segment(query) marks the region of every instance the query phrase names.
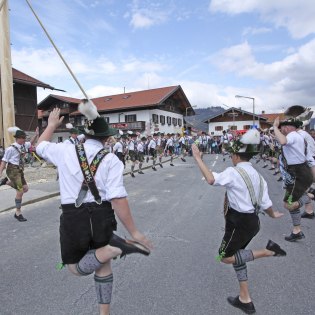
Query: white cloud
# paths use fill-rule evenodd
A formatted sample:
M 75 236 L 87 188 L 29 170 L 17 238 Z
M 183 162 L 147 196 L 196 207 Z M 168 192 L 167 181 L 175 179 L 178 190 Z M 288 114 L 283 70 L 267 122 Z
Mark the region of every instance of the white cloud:
M 269 33 L 272 31 L 270 28 L 263 27 L 259 28 L 248 27 L 244 29 L 242 33 L 243 36 L 252 35 L 262 34 Z
M 273 24 L 277 27 L 286 27 L 294 38 L 302 38 L 308 35 L 315 33 L 315 21 L 314 17 L 315 13 L 315 2 L 312 0 L 276 0 L 278 1 L 270 0 L 212 0 L 209 7 L 211 12 L 220 12 L 232 15 L 256 12 L 260 15 L 262 20 Z

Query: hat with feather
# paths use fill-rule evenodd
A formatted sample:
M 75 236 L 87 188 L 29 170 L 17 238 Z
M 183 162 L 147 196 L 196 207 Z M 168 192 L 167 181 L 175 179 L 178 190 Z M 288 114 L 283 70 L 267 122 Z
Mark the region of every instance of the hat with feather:
M 13 137 L 16 138 L 24 138 L 24 140 L 27 136 L 25 132 L 26 131 L 24 131 L 19 128 L 15 126 L 13 127 L 9 127 L 8 130 L 9 133 L 13 134 Z
M 307 126 L 310 122 L 310 120 L 313 114 L 313 111 L 309 108 L 299 105 L 295 105 L 288 107 L 288 108 L 284 113 L 287 117 L 286 121 L 280 122 L 280 123 L 279 127 L 287 125 L 289 125 L 293 126 L 297 128 L 302 128 L 300 127 Z
M 255 128 L 248 130 L 240 139 L 233 142 L 231 146 L 227 149 L 230 153 L 235 153 L 240 155 L 245 154 L 250 154 L 255 155 L 259 153 L 258 144 L 259 146 L 260 140 L 260 135 L 259 131 Z
M 96 106 L 94 104 L 91 100 L 83 99 L 85 100 L 82 100 L 78 107 L 78 111 L 86 117 L 86 119 L 85 123 L 82 129 L 81 127 L 80 130 L 83 134 L 92 136 L 97 137 L 101 137 L 112 136 L 117 134 L 117 129 L 111 128 L 109 126 L 103 117 L 101 117 L 97 110 Z
M 67 129 L 69 129 L 69 133 L 72 134 L 79 134 L 79 130 L 75 128 L 74 127 L 71 123 L 67 123 L 66 126 Z

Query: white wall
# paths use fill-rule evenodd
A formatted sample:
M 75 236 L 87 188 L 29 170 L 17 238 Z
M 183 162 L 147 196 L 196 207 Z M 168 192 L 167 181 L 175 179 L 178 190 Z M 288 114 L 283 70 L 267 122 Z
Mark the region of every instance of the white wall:
M 216 136 L 222 135 L 222 133 L 224 129 L 225 130 L 230 129 L 233 125 L 237 127 L 237 130 L 244 130 L 244 125 L 252 125 L 254 121 L 250 120 L 246 120 L 248 121 L 234 121 L 236 122 L 231 121 L 225 122 L 227 121 L 221 122 L 210 122 L 209 125 L 209 132 L 211 136 L 213 131 L 213 135 Z M 220 126 L 224 127 L 222 131 L 216 131 L 215 128 L 216 126 Z M 259 128 L 260 128 L 260 124 L 258 120 L 255 120 L 255 125 Z
M 109 123 L 119 123 L 117 122 L 125 123 L 125 115 L 136 115 L 136 121 L 146 121 L 146 129 L 144 133 L 148 135 L 155 132 L 172 133 L 181 133 L 183 125 L 183 115 L 157 109 L 144 109 L 146 110 L 130 111 L 124 111 L 120 117 L 120 122 L 119 119 L 119 113 L 101 114 L 105 117 L 109 117 Z M 160 119 L 158 123 L 152 123 L 152 114 L 161 115 L 165 116 L 165 125 L 160 124 Z M 172 118 L 181 119 L 182 123 L 182 126 L 174 126 L 173 124 L 169 125 L 167 123 L 167 116 Z

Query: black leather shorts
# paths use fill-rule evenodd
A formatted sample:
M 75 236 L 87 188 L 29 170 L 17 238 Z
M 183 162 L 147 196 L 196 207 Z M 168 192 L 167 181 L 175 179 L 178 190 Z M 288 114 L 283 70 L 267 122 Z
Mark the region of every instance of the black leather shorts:
M 109 202 L 103 202 L 100 206 L 95 203 L 88 203 L 82 204 L 79 208 L 75 208 L 74 204 L 68 205 L 62 205 L 62 213 L 60 217 L 60 239 L 62 262 L 65 264 L 73 264 L 78 263 L 88 250 L 102 247 L 108 244 L 112 234 L 117 228 L 117 224 L 113 210 Z

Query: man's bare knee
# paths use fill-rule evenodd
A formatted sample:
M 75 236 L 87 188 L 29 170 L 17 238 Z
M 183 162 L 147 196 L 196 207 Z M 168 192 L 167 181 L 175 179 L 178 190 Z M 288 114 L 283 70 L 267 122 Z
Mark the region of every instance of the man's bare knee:
M 221 260 L 221 262 L 225 263 L 226 264 L 233 264 L 235 261 L 234 256 L 230 256 L 232 257 L 226 257 Z
M 68 264 L 67 266 L 69 271 L 73 274 L 77 276 L 82 276 L 77 270 L 76 264 Z

